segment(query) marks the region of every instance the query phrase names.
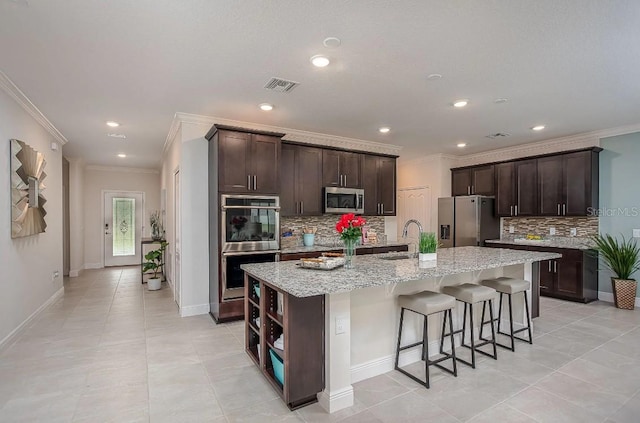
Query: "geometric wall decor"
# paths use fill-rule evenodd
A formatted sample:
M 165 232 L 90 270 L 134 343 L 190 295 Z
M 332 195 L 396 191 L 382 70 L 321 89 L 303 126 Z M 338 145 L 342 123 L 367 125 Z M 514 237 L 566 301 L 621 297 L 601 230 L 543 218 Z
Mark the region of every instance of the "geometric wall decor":
M 24 237 L 37 234 L 45 231 L 46 227 L 45 217 L 46 213 L 44 207 L 46 200 L 42 194 L 46 187 L 43 181 L 46 177 L 44 170 L 46 163 L 43 154 L 38 152 L 22 141 L 10 139 L 11 157 L 11 189 L 12 209 L 11 213 L 12 225 L 12 238 Z

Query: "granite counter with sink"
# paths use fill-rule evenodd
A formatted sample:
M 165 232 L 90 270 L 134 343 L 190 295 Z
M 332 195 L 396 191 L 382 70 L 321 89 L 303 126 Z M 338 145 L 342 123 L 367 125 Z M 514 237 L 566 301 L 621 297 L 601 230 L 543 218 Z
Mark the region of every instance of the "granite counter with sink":
M 325 244 L 319 243 L 310 247 L 302 246 L 298 246 L 283 248 L 281 250 L 281 254 L 292 254 L 309 253 L 333 251 L 340 251 L 344 248 L 342 243 L 327 243 Z M 357 245 L 356 250 L 364 250 L 380 248 L 386 248 L 405 247 L 409 244 L 405 242 L 385 242 L 387 243 Z

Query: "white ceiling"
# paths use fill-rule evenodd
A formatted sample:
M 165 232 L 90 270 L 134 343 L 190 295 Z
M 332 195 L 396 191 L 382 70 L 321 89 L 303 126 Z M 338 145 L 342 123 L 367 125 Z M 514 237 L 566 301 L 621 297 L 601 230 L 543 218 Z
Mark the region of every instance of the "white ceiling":
M 640 122 L 640 1 L 562 0 L 515 1 L 511 0 L 372 1 L 282 0 L 260 1 L 176 0 L 64 0 L 0 0 L 0 67 L 69 140 L 64 154 L 85 158 L 89 164 L 158 167 L 165 138 L 175 112 L 185 112 L 395 144 L 404 147 L 402 155 L 441 153 L 463 154 Z M 289 94 L 267 91 L 262 87 L 272 75 L 302 83 Z M 106 120 L 121 121 L 126 141 L 106 137 Z M 314 54 L 327 54 L 333 63 L 325 69 L 314 68 L 308 60 Z M 328 36 L 340 37 L 343 46 L 330 50 L 321 43 Z M 450 103 L 459 98 L 471 99 L 466 109 L 454 109 Z M 276 109 L 266 114 L 256 107 L 261 102 L 275 103 Z M 509 132 L 512 137 L 492 140 L 484 136 L 494 132 Z M 538 134 L 528 129 L 540 122 L 548 127 Z M 433 72 L 444 75 L 439 81 L 428 81 L 425 77 Z M 390 134 L 378 134 L 378 126 L 391 126 Z M 463 152 L 454 145 L 462 140 L 469 145 Z M 508 97 L 508 103 L 494 104 L 498 97 Z M 118 152 L 129 154 L 125 160 L 116 158 Z

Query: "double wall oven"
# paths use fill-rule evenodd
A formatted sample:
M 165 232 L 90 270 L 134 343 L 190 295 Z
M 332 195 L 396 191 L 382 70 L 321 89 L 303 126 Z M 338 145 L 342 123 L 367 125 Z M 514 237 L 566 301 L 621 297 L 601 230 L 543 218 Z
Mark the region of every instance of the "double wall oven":
M 244 273 L 240 267 L 241 264 L 274 261 L 279 261 L 280 206 L 278 196 L 231 195 L 226 194 L 221 196 L 220 246 L 221 252 L 221 300 L 225 301 L 242 298 L 244 294 Z

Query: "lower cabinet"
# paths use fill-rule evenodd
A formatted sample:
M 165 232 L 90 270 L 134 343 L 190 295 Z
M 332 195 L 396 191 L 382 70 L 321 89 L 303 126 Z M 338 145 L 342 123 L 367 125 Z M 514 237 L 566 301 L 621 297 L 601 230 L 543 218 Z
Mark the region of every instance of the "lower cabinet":
M 551 252 L 562 254 L 562 258 L 542 261 L 539 268 L 540 290 L 540 295 L 557 298 L 587 303 L 598 299 L 598 262 L 597 253 L 593 250 L 584 250 L 568 249 L 489 243 L 488 247 L 505 248 L 530 251 Z
M 379 254 L 383 253 L 408 251 L 408 245 L 398 245 L 394 246 L 382 246 L 376 247 L 358 248 L 356 251 L 356 255 Z M 316 258 L 321 256 L 324 252 L 337 253 L 343 252 L 342 248 L 334 250 L 292 253 L 283 253 L 280 257 L 280 261 L 287 261 L 298 260 L 304 258 Z
M 317 394 L 324 389 L 324 295 L 301 298 L 289 295 L 266 283 L 245 273 L 245 348 L 248 355 L 259 368 L 262 373 L 280 395 L 288 407 L 292 410 L 317 401 Z M 281 338 L 284 345 L 279 345 L 276 341 Z

